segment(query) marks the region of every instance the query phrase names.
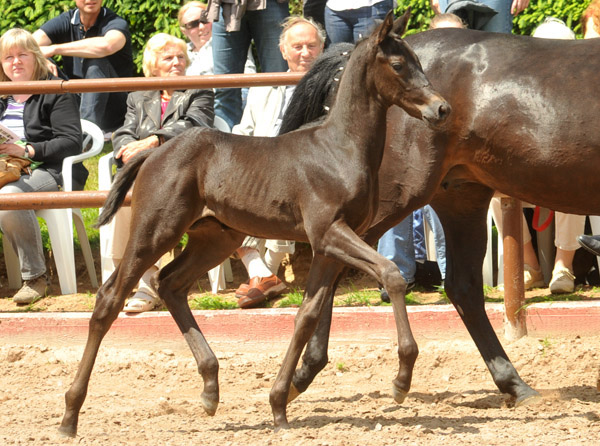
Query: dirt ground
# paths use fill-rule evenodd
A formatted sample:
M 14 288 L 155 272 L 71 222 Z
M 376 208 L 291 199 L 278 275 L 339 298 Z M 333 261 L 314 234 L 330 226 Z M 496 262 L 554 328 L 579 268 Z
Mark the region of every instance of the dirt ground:
M 418 339 L 421 352 L 417 362 L 411 393 L 401 406 L 391 399 L 391 381 L 398 366 L 394 342 L 390 339 L 331 343 L 329 363 L 310 388 L 288 407 L 291 430 L 274 433 L 268 395 L 287 344 L 213 342 L 212 346 L 220 360 L 221 405 L 214 417 L 206 416 L 198 400 L 203 386 L 192 356 L 183 343 L 143 346 L 104 344 L 98 358 L 80 419 L 78 436 L 75 440 L 62 438 L 56 432 L 64 411 L 63 395 L 72 381 L 83 346 L 64 346 L 45 339 L 34 345 L 15 345 L 3 338 L 0 344 L 0 442 L 4 445 L 80 444 L 85 445 L 411 445 L 596 445 L 600 436 L 600 395 L 597 389 L 600 337 L 572 337 L 546 339 L 525 338 L 505 345 L 522 377 L 542 394 L 543 399 L 535 405 L 514 408 L 510 400 L 498 392 L 471 339 Z
M 217 445 L 448 445 L 593 445 L 600 439 L 600 395 L 598 389 L 600 336 L 588 337 L 571 336 L 543 338 L 527 337 L 504 346 L 524 380 L 543 395 L 540 403 L 516 409 L 508 397 L 499 393 L 472 341 L 468 338 L 418 337 L 420 352 L 410 394 L 401 406 L 391 398 L 391 382 L 397 370 L 396 344 L 393 335 L 376 339 L 357 333 L 354 341 L 332 341 L 328 365 L 305 394 L 289 405 L 288 414 L 291 430 L 274 433 L 268 395 L 288 342 L 264 343 L 210 341 L 220 363 L 221 399 L 216 416 L 206 416 L 198 400 L 203 386 L 192 356 L 183 340 L 139 345 L 106 339 L 100 351 L 80 419 L 77 439 L 61 438 L 56 432 L 64 411 L 64 393 L 73 381 L 84 343 L 71 344 L 59 339 L 30 339 L 18 342 L 0 336 L 0 444 L 5 445 Z M 91 311 L 95 292 L 84 279 L 79 288 L 90 292 L 60 297 L 56 282 L 50 296 L 37 303 L 32 311 Z M 377 286 L 362 275 L 353 274 L 342 283 L 341 289 Z M 296 259 L 292 273 L 285 271 L 290 285 L 301 284 L 307 263 Z M 16 311 L 9 297 L 0 299 L 0 311 Z M 598 298 L 596 289 L 581 290 L 584 298 Z M 439 293 L 422 293 L 422 299 L 438 300 Z M 242 270 L 233 263 L 236 281 L 243 277 Z M 5 286 L 1 288 L 2 297 L 11 295 Z M 208 289 L 208 281 L 199 283 L 199 289 Z M 543 294 L 544 290 L 528 293 L 528 297 Z M 80 270 L 77 277 L 85 279 L 85 270 Z M 221 295 L 231 296 L 231 289 Z

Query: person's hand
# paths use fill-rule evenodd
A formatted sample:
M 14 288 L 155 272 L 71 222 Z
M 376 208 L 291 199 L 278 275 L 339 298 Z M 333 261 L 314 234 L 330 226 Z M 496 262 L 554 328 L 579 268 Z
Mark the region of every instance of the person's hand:
M 530 0 L 513 0 L 512 2 L 511 9 L 511 13 L 514 17 L 517 15 L 528 7 Z
M 12 144 L 8 143 L 10 144 L 0 144 L 0 153 L 19 157 L 25 157 L 25 149 L 23 146 L 16 144 Z
M 159 146 L 159 138 L 155 135 L 146 138 L 138 141 L 133 141 L 125 145 L 120 148 L 114 158 L 121 158 L 122 162 L 126 163 L 134 156 L 139 152 L 153 148 Z
M 56 64 L 54 64 L 51 60 L 47 59 L 46 62 L 48 70 L 53 74 L 53 75 L 58 77 L 58 70 Z
M 441 12 L 439 2 L 439 0 L 430 0 L 432 10 L 433 10 L 435 14 L 440 14 Z M 516 1 L 518 0 L 514 0 Z

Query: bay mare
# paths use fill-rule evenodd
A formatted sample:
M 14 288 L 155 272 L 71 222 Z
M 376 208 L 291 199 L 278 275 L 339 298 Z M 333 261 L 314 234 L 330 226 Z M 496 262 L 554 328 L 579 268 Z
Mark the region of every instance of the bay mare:
M 447 264 L 445 290 L 477 346 L 499 390 L 514 397 L 517 405 L 538 400 L 539 394 L 522 380 L 507 356 L 490 323 L 484 308 L 482 265 L 486 249 L 486 218 L 489 202 L 495 191 L 555 210 L 575 214 L 600 214 L 600 126 L 598 122 L 600 115 L 600 39 L 572 41 L 543 39 L 459 29 L 438 29 L 405 37 L 418 56 L 431 83 L 451 104 L 453 112 L 442 130 L 435 130 L 408 118 L 395 107 L 389 109 L 386 147 L 379 175 L 379 205 L 374 224 L 363 236 L 369 245 L 375 244 L 383 233 L 401 221 L 414 210 L 430 202 L 441 220 L 445 232 Z M 333 286 L 322 289 L 328 296 L 321 321 L 303 357 L 303 364 L 295 373 L 291 394 L 297 395 L 306 389 L 314 377 L 327 363 L 327 347 L 334 290 L 341 271 L 328 271 Z M 309 93 L 299 101 L 301 113 L 294 115 L 294 98 L 281 130 L 290 130 L 322 113 L 324 99 L 331 86 L 305 78 Z M 394 390 L 409 391 L 410 381 L 395 382 Z M 349 56 L 338 53 L 338 65 Z M 302 95 L 302 86 L 298 85 L 294 94 Z M 311 96 L 314 91 L 322 93 L 316 98 Z
M 301 354 L 319 319 L 325 295 L 316 294 L 330 278 L 322 273 L 338 262 L 366 271 L 386 286 L 393 302 L 399 336 L 400 379 L 411 373 L 417 350 L 408 322 L 404 300 L 406 284 L 396 266 L 375 251 L 359 237 L 371 224 L 378 208 L 377 178 L 385 142 L 387 109 L 393 105 L 399 106 L 412 116 L 426 121 L 431 125 L 440 125 L 450 113 L 450 107 L 430 86 L 414 54 L 401 38 L 410 14 L 406 13 L 394 23 L 392 11 L 374 33 L 355 48 L 341 77 L 341 91 L 324 124 L 274 138 L 245 137 L 195 127 L 155 149 L 136 156 L 117 174 L 98 223 L 107 223 L 117 211 L 135 179 L 132 201 L 132 229 L 123 260 L 107 281 L 100 287 L 91 319 L 87 343 L 74 382 L 65 395 L 66 409 L 59 431 L 70 436 L 76 435 L 79 412 L 84 401 L 93 365 L 102 340 L 123 307 L 124 302 L 144 272 L 188 233 L 187 247 L 153 279 L 159 293 L 191 348 L 204 382 L 201 401 L 206 412 L 213 416 L 219 403 L 218 362 L 195 321 L 187 302 L 188 291 L 198 278 L 223 261 L 240 246 L 246 234 L 266 238 L 303 240 L 311 243 L 314 253 L 303 303 L 297 316 L 293 338 L 270 394 L 270 400 L 276 429 L 288 427 L 286 408 L 293 373 Z M 278 169 L 265 169 L 271 165 Z

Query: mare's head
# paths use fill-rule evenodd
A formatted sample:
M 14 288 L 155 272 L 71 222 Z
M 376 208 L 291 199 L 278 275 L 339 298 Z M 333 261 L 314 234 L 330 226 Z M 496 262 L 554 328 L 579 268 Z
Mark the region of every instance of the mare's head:
M 387 104 L 393 104 L 400 107 L 413 117 L 424 120 L 432 126 L 437 126 L 444 122 L 451 110 L 450 106 L 431 86 L 416 55 L 409 46 L 401 37 L 405 30 L 411 11 L 407 10 L 404 15 L 394 21 L 392 10 L 386 17 L 383 22 L 364 43 L 369 53 L 369 59 L 372 63 L 368 70 L 367 86 L 373 85 L 382 101 Z M 355 51 L 359 49 L 358 45 Z

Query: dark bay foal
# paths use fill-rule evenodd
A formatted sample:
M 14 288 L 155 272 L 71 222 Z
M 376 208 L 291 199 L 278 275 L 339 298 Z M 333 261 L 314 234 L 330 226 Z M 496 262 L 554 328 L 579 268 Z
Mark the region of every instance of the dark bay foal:
M 374 33 L 355 48 L 341 79 L 343 94 L 338 95 L 326 121 L 321 125 L 273 138 L 244 137 L 196 128 L 131 160 L 117 176 L 99 220 L 102 225 L 112 218 L 135 180 L 132 202 L 132 230 L 123 261 L 99 290 L 90 323 L 88 340 L 75 380 L 66 394 L 66 411 L 59 431 L 71 436 L 76 435 L 79 412 L 84 401 L 94 362 L 102 340 L 143 272 L 188 233 L 188 243 L 182 253 L 155 277 L 157 289 L 191 348 L 204 382 L 201 399 L 207 414 L 214 415 L 219 401 L 218 362 L 195 321 L 187 303 L 187 292 L 199 277 L 223 261 L 240 245 L 246 234 L 267 238 L 309 241 L 314 252 L 303 303 L 297 315 L 293 338 L 271 392 L 270 399 L 276 428 L 287 428 L 286 406 L 292 377 L 302 351 L 318 323 L 324 301 L 318 291 L 331 282 L 328 265 L 340 263 L 365 271 L 384 284 L 392 299 L 399 336 L 400 381 L 409 380 L 418 351 L 408 323 L 404 299 L 406 284 L 395 265 L 381 256 L 358 236 L 370 226 L 377 211 L 378 195 L 378 172 L 385 143 L 387 110 L 395 104 L 412 116 L 434 125 L 442 124 L 451 108 L 430 86 L 415 55 L 401 38 L 409 16 L 408 12 L 395 22 L 391 13 Z M 265 170 L 268 165 L 278 166 L 273 170 Z

